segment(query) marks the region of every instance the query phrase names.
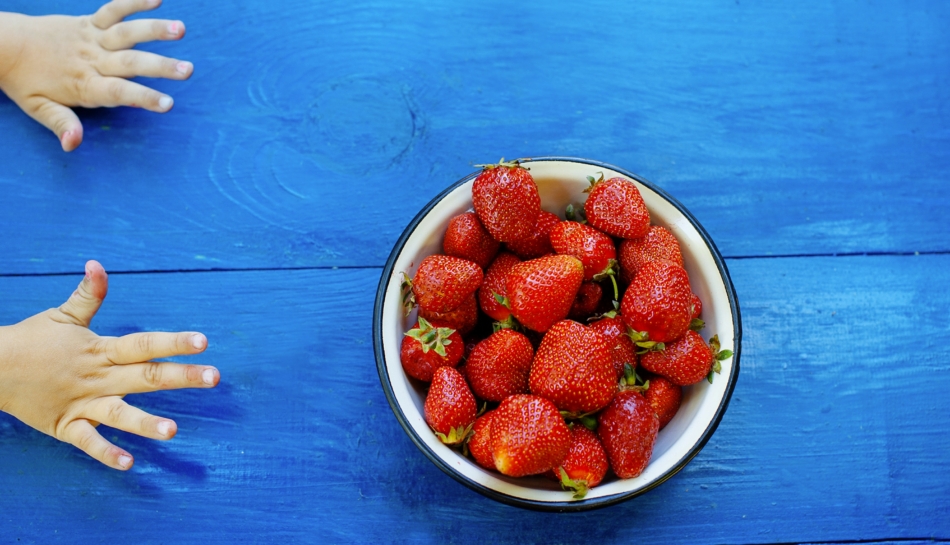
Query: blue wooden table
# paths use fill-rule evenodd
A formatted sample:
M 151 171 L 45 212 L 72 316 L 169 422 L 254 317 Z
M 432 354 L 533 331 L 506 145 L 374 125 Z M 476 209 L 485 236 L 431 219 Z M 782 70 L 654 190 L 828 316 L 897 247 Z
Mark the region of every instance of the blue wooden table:
M 132 471 L 110 470 L 73 448 L 0 413 L 0 543 L 265 543 L 332 542 L 478 543 L 885 543 L 950 542 L 950 111 L 950 3 L 941 0 L 756 2 L 747 0 L 675 0 L 667 2 L 381 2 L 190 2 L 167 0 L 157 15 L 186 21 L 186 39 L 141 48 L 195 62 L 195 75 L 187 82 L 156 81 L 153 86 L 175 97 L 175 109 L 163 116 L 130 109 L 80 111 L 86 139 L 76 152 L 64 154 L 53 136 L 0 95 L 0 324 L 11 324 L 64 301 L 80 279 L 86 259 L 99 259 L 110 273 L 110 295 L 92 326 L 102 336 L 154 330 L 199 330 L 211 340 L 200 360 L 221 369 L 221 385 L 210 391 L 184 390 L 129 396 L 134 405 L 177 419 L 179 436 L 163 443 L 108 429 L 105 435 L 137 456 Z M 710 442 L 687 467 L 659 488 L 617 506 L 576 514 L 535 513 L 494 502 L 455 482 L 426 459 L 400 428 L 379 385 L 370 334 L 374 293 L 391 246 L 418 209 L 476 164 L 538 154 L 587 157 L 635 171 L 673 195 L 700 220 L 725 257 L 743 310 L 742 370 L 728 411 Z M 93 12 L 95 1 L 7 0 L 0 9 L 35 14 Z

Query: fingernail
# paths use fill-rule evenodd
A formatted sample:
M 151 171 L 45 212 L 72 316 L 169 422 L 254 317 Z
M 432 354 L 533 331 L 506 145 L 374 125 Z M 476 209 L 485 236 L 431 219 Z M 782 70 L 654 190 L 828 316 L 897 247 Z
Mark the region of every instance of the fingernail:
M 199 349 L 203 348 L 204 346 L 204 340 L 202 335 L 197 335 L 197 334 L 192 336 L 192 343 L 194 348 Z
M 172 35 L 176 35 L 179 33 L 180 25 L 176 22 L 171 22 L 168 26 L 168 32 Z
M 170 432 L 171 426 L 170 422 L 166 421 L 163 421 L 158 424 L 157 429 L 158 433 L 163 436 L 167 436 Z
M 176 64 L 176 71 L 182 75 L 186 75 L 191 69 L 191 63 L 187 62 L 180 62 Z
M 159 5 L 161 1 L 162 0 L 147 0 L 147 5 L 151 7 L 155 7 Z
M 161 109 L 166 110 L 170 109 L 173 104 L 173 98 L 166 96 L 164 96 L 159 99 L 159 105 Z
M 131 466 L 132 460 L 131 456 L 125 455 L 120 455 L 118 458 L 118 463 L 121 468 L 126 469 Z
M 212 385 L 214 381 L 214 371 L 211 369 L 207 369 L 202 372 L 202 379 L 204 383 L 208 385 Z

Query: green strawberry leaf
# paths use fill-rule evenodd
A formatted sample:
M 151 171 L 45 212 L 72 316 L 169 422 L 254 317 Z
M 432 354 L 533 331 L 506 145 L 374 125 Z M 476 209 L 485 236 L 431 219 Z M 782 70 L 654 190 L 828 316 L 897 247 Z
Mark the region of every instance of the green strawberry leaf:
M 562 489 L 575 492 L 571 498 L 578 500 L 584 498 L 589 488 L 584 480 L 576 480 L 570 479 L 566 471 L 563 467 L 558 467 L 558 474 L 562 488 Z
M 449 338 L 456 330 L 444 327 L 436 328 L 424 318 L 418 317 L 418 327 L 411 329 L 404 334 L 420 343 L 423 353 L 427 353 L 430 349 L 435 351 L 439 356 L 446 357 L 446 352 L 445 347 L 453 342 Z

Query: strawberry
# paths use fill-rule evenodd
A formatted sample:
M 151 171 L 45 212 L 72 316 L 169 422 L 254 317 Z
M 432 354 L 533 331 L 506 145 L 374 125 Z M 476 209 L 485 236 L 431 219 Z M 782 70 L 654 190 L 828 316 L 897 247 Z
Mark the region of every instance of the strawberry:
M 479 306 L 484 313 L 494 320 L 504 323 L 510 316 L 510 310 L 498 300 L 504 300 L 507 292 L 506 288 L 507 274 L 514 265 L 522 261 L 516 256 L 508 251 L 501 251 L 487 269 L 477 294 Z
M 446 230 L 443 241 L 443 252 L 447 255 L 462 258 L 476 263 L 483 269 L 489 265 L 499 251 L 500 243 L 491 237 L 474 212 L 466 212 L 451 219 Z
M 690 300 L 691 318 L 695 320 L 699 318 L 702 312 L 702 302 L 700 298 L 694 293 L 692 292 Z
M 505 475 L 517 477 L 544 473 L 562 463 L 570 447 L 571 441 L 571 433 L 555 405 L 545 398 L 528 394 L 517 394 L 504 399 L 497 408 L 491 422 L 491 443 L 493 459 L 497 470 Z
M 598 308 L 603 296 L 603 291 L 600 285 L 595 282 L 583 282 L 580 286 L 574 301 L 568 315 L 569 319 L 584 320 L 595 313 Z
M 560 465 L 546 474 L 560 481 L 563 489 L 574 491 L 574 499 L 583 499 L 589 489 L 598 485 L 603 479 L 609 467 L 608 459 L 600 440 L 595 433 L 583 426 L 575 425 L 571 428 L 571 444 L 567 455 Z
M 648 380 L 648 386 L 643 393 L 645 397 L 656 413 L 659 420 L 659 429 L 662 430 L 669 422 L 674 417 L 680 406 L 682 398 L 682 387 L 661 376 L 658 375 L 654 376 L 650 376 Z
M 687 273 L 683 268 L 666 261 L 653 261 L 643 264 L 624 293 L 621 304 L 621 315 L 625 323 L 634 331 L 646 333 L 648 341 L 664 343 L 680 338 L 688 329 L 691 320 L 690 302 L 691 290 Z
M 584 224 L 572 221 L 564 221 L 557 224 L 551 231 L 550 237 L 551 245 L 558 254 L 572 255 L 580 260 L 584 267 L 584 281 L 601 280 L 615 274 L 617 263 L 616 259 L 617 255 L 613 240 L 608 236 L 594 228 Z
M 641 393 L 631 388 L 617 393 L 609 405 L 599 414 L 597 432 L 614 473 L 623 479 L 636 477 L 641 474 L 648 464 L 651 457 L 659 428 L 659 420 L 653 408 Z
M 456 367 L 464 354 L 465 347 L 461 336 L 453 329 L 430 323 L 421 316 L 413 328 L 406 332 L 402 342 L 400 358 L 404 369 L 408 375 L 426 382 L 431 382 L 434 369 L 444 366 Z
M 561 410 L 576 416 L 586 415 L 597 411 L 608 404 L 618 389 L 617 376 L 611 357 L 611 343 L 607 337 L 577 322 L 570 320 L 563 320 L 554 324 L 545 334 L 536 353 L 531 367 L 529 381 L 531 393 L 549 399 Z
M 641 367 L 648 371 L 668 378 L 672 383 L 682 386 L 693 384 L 700 381 L 710 373 L 714 360 L 713 350 L 697 332 L 688 329 L 682 337 L 674 341 L 665 343 L 665 349 L 660 351 L 652 351 L 642 355 L 640 359 Z
M 430 312 L 445 313 L 458 307 L 476 291 L 483 279 L 483 272 L 477 263 L 456 257 L 437 254 L 424 258 L 411 282 L 411 288 L 415 302 L 423 309 Z
M 522 259 L 531 259 L 554 253 L 550 240 L 550 234 L 552 230 L 562 220 L 555 214 L 542 210 L 539 215 L 535 226 L 531 233 L 526 237 L 509 241 L 505 244 L 509 250 L 517 255 Z
M 629 283 L 635 275 L 637 270 L 645 263 L 649 261 L 667 260 L 683 268 L 683 260 L 679 243 L 673 234 L 663 226 L 650 226 L 649 230 L 643 238 L 622 240 L 619 245 L 618 250 L 621 278 L 624 283 Z
M 550 255 L 516 264 L 509 272 L 506 282 L 506 289 L 512 315 L 523 325 L 529 329 L 544 333 L 553 323 L 567 317 L 583 279 L 583 264 L 573 256 L 561 255 Z
M 527 238 L 534 229 L 541 210 L 537 185 L 527 169 L 519 165 L 517 161 L 507 163 L 502 160 L 498 165 L 483 165 L 483 170 L 474 180 L 472 188 L 472 198 L 474 209 L 482 223 L 495 240 L 506 243 L 515 240 Z
M 494 409 L 484 413 L 475 420 L 467 446 L 469 452 L 475 460 L 477 464 L 487 469 L 496 470 L 492 455 L 491 444 L 491 423 L 494 413 Z
M 588 177 L 591 184 L 588 197 L 584 205 L 584 211 L 589 224 L 602 232 L 615 237 L 627 239 L 634 239 L 646 236 L 650 223 L 649 212 L 637 186 L 629 180 L 619 177 L 604 180 L 602 175 L 598 181 Z
M 468 334 L 477 324 L 479 315 L 476 295 L 474 293 L 470 295 L 456 308 L 446 312 L 432 312 L 420 306 L 418 315 L 432 322 L 439 322 L 445 326 L 455 329 L 463 336 Z
M 439 367 L 434 371 L 432 381 L 424 403 L 424 412 L 425 420 L 442 442 L 448 445 L 462 444 L 469 434 L 477 415 L 477 407 L 475 399 L 464 377 L 454 367 Z
M 473 392 L 479 399 L 498 402 L 511 395 L 524 393 L 528 393 L 528 378 L 534 355 L 534 348 L 526 336 L 511 329 L 500 329 L 478 344 L 469 355 L 466 365 L 466 375 Z
M 608 337 L 613 345 L 611 352 L 611 357 L 618 379 L 624 374 L 624 365 L 630 365 L 634 370 L 637 366 L 637 349 L 632 339 L 627 334 L 628 328 L 620 317 L 604 317 L 589 324 L 590 328 Z

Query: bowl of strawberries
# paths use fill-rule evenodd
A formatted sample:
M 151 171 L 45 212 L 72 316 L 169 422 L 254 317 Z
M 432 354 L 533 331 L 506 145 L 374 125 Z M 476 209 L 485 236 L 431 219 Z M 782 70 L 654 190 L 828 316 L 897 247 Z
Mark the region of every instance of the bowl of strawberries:
M 723 418 L 738 377 L 741 333 L 738 301 L 724 261 L 708 234 L 687 209 L 656 185 L 622 168 L 591 160 L 566 157 L 542 157 L 486 165 L 448 187 L 417 214 L 399 238 L 383 270 L 375 302 L 373 327 L 374 347 L 381 384 L 398 422 L 423 454 L 447 474 L 473 490 L 512 506 L 545 511 L 575 511 L 607 506 L 647 492 L 673 476 L 701 451 Z

